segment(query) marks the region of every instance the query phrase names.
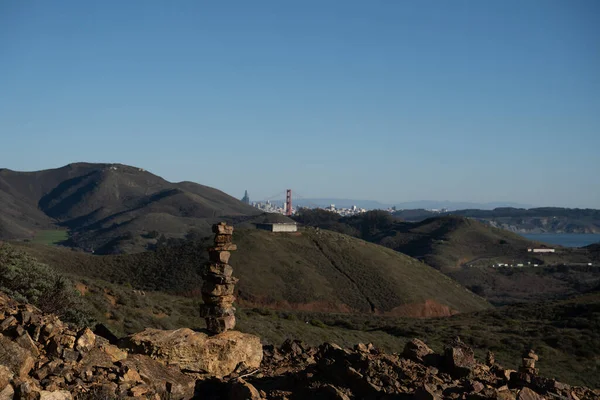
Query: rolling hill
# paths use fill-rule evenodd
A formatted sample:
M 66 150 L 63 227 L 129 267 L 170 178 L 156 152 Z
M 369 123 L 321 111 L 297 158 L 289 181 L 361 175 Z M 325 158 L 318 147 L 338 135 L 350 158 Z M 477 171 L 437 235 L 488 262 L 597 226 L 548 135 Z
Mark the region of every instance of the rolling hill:
M 207 233 L 214 219 L 231 219 L 258 216 L 260 211 L 216 189 L 191 182 L 172 183 L 139 168 L 118 164 L 73 163 L 61 168 L 32 172 L 18 172 L 5 169 L 0 169 L 0 239 L 16 239 L 31 238 L 40 230 L 63 228 L 69 230 L 68 245 L 108 253 L 118 251 L 142 251 L 148 242 L 141 237 L 145 233 L 157 231 L 168 236 L 180 237 L 192 229 Z
M 246 307 L 261 306 L 279 309 L 371 313 L 380 315 L 437 316 L 484 309 L 489 306 L 484 300 L 470 292 L 456 282 L 430 267 L 414 259 L 386 248 L 338 233 L 308 229 L 292 234 L 276 234 L 259 230 L 241 229 L 235 231 L 234 240 L 240 249 L 231 256 L 235 274 L 240 280 L 238 287 L 238 303 Z M 200 241 L 165 247 L 154 251 L 136 254 L 97 256 L 53 247 L 21 244 L 28 252 L 62 272 L 82 278 L 102 279 L 137 289 L 197 296 L 201 285 L 200 268 L 207 260 L 206 248 L 209 241 Z
M 459 216 L 441 216 L 413 223 L 401 221 L 382 211 L 373 211 L 353 217 L 344 217 L 321 210 L 306 211 L 296 217 L 298 221 L 313 226 L 347 233 L 384 246 L 418 259 L 438 269 L 461 284 L 497 305 L 565 298 L 572 295 L 584 293 L 600 283 L 600 269 L 597 248 L 593 246 L 584 249 L 558 248 L 555 253 L 543 254 L 528 253 L 527 249 L 544 245 L 526 239 L 512 232 L 492 227 L 473 219 Z M 500 264 L 510 264 L 515 267 L 492 268 Z

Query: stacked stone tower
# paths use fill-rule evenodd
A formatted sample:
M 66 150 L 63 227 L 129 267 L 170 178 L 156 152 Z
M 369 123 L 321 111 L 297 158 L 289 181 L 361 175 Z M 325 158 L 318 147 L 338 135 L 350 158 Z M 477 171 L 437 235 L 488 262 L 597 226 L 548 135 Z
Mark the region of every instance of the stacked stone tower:
M 540 358 L 535 354 L 534 350 L 530 349 L 523 354 L 522 365 L 519 369 L 520 372 L 530 374 L 537 375 L 538 369 L 534 367 L 536 362 Z
M 204 281 L 203 285 L 201 289 L 203 302 L 200 312 L 201 316 L 205 318 L 208 331 L 214 334 L 222 333 L 235 327 L 235 309 L 232 304 L 235 301 L 234 292 L 235 285 L 239 280 L 232 276 L 233 271 L 232 267 L 228 264 L 231 252 L 237 249 L 236 245 L 232 243 L 233 227 L 221 221 L 221 223 L 213 225 L 212 229 L 215 234 L 214 246 L 208 249 L 209 255 L 209 262 L 205 267 L 202 274 Z

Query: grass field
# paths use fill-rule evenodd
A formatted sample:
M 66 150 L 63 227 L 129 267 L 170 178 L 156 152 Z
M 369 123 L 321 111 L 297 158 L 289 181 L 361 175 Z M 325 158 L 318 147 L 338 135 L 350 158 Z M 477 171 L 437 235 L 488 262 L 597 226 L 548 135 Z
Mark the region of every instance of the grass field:
M 68 232 L 64 230 L 42 230 L 37 232 L 35 236 L 30 242 L 47 245 L 53 245 L 68 239 Z

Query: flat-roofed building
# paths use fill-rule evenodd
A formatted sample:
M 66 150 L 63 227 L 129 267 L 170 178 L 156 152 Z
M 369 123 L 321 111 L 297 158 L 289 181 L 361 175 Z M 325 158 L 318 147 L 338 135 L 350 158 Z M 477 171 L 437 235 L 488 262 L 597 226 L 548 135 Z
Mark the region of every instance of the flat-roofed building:
M 256 225 L 257 229 L 265 230 L 273 232 L 297 232 L 297 224 L 294 222 L 286 222 L 284 223 L 257 223 Z

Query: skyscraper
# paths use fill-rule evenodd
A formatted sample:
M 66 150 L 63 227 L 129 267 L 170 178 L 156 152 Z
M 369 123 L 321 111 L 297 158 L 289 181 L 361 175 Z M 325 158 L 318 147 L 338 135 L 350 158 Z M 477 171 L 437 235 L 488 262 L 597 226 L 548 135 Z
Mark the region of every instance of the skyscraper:
M 250 204 L 250 200 L 249 197 L 248 192 L 249 191 L 245 190 L 245 194 L 243 198 L 242 197 L 241 201 L 246 204 Z

